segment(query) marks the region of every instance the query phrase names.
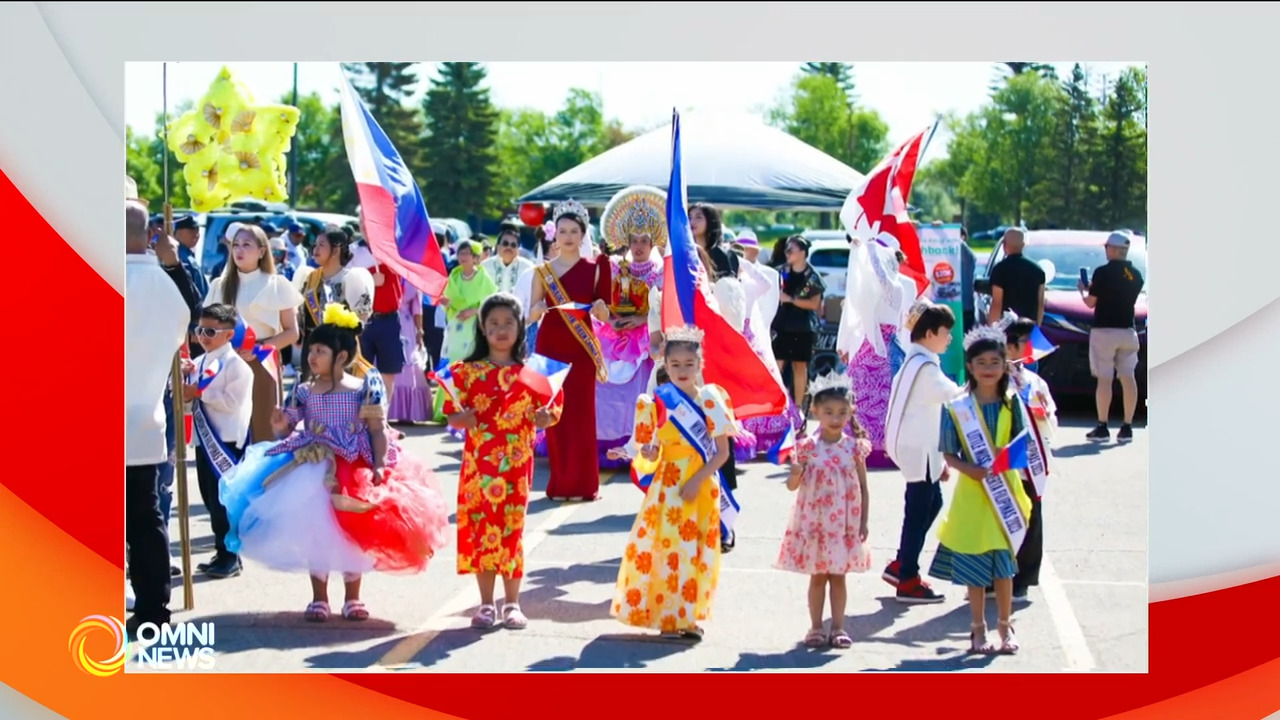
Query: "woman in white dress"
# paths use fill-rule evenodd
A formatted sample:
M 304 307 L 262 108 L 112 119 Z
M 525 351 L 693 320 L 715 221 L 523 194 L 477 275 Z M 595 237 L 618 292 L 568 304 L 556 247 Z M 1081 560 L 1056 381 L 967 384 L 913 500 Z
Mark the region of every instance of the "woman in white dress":
M 212 280 L 203 304 L 224 303 L 235 307 L 239 315 L 256 336 L 257 343 L 278 348 L 292 346 L 299 338 L 297 310 L 304 299 L 284 275 L 278 274 L 270 251 L 268 238 L 262 228 L 252 225 L 244 225 L 239 228 L 232 239 L 229 259 L 221 276 Z M 250 443 L 275 440 L 270 420 L 273 410 L 282 404 L 281 378 L 271 372 L 248 350 L 239 350 L 240 355 L 250 364 L 254 377 Z M 280 365 L 278 354 L 273 358 L 278 372 Z

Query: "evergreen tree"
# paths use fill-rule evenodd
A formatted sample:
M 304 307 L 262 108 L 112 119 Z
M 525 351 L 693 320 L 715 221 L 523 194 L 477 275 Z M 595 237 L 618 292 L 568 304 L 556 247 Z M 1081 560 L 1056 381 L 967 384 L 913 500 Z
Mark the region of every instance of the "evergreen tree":
M 394 63 L 368 62 L 364 63 L 344 63 L 343 68 L 351 78 L 352 84 L 378 124 L 386 134 L 421 186 L 423 180 L 420 145 L 424 130 L 423 118 L 418 107 L 411 102 L 419 80 L 414 63 Z
M 840 89 L 844 91 L 852 106 L 858 99 L 855 93 L 855 84 L 852 64 L 835 62 L 807 62 L 802 65 L 802 72 L 808 75 L 824 75 L 833 78 Z
M 439 77 L 432 80 L 423 105 L 429 131 L 422 144 L 425 173 L 424 194 L 432 213 L 444 217 L 484 217 L 502 210 L 513 198 L 494 198 L 498 112 L 491 102 L 489 89 L 482 86 L 487 74 L 481 63 L 450 62 L 439 65 Z
M 1126 68 L 1116 79 L 1103 104 L 1096 146 L 1091 155 L 1092 161 L 1089 175 L 1090 187 L 1090 203 L 1095 224 L 1102 228 L 1145 228 L 1147 197 L 1147 134 L 1140 117 L 1145 111 L 1142 105 L 1142 82 L 1140 68 Z

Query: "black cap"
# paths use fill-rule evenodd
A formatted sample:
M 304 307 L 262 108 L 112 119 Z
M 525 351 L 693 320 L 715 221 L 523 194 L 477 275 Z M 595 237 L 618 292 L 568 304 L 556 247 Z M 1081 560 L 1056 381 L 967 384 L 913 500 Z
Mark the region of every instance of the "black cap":
M 185 213 L 174 217 L 173 222 L 173 228 L 176 230 L 184 229 L 193 230 L 198 230 L 199 226 L 198 222 L 194 214 Z
M 265 233 L 272 234 L 280 232 L 278 228 L 270 221 L 263 221 L 258 225 Z

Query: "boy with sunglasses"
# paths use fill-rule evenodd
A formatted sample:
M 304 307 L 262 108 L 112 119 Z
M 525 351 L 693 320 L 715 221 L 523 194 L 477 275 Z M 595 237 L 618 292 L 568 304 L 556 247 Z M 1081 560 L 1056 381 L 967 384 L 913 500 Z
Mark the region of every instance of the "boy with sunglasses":
M 226 510 L 219 498 L 219 482 L 222 476 L 241 460 L 248 443 L 252 406 L 253 372 L 231 344 L 240 320 L 233 306 L 219 303 L 203 307 L 194 333 L 204 352 L 197 361 L 183 361 L 187 380 L 182 389 L 184 401 L 192 404 L 198 483 L 201 496 L 209 515 L 217 551 L 211 562 L 199 564 L 196 568 L 212 578 L 224 578 L 239 575 L 243 567 L 238 556 L 227 551 L 224 542 L 230 528 Z

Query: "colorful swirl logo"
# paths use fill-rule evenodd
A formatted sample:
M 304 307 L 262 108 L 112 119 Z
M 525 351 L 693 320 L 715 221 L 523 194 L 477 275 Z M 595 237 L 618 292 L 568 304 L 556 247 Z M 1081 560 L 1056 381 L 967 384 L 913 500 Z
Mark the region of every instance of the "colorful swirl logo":
M 69 639 L 69 650 L 78 667 L 86 673 L 96 677 L 107 677 L 121 672 L 125 664 L 127 653 L 127 634 L 123 623 L 114 617 L 99 615 L 92 615 L 84 618 L 72 632 Z M 109 659 L 102 661 L 89 657 L 86 650 L 86 641 L 89 635 L 103 629 L 112 634 L 115 640 L 115 650 Z

